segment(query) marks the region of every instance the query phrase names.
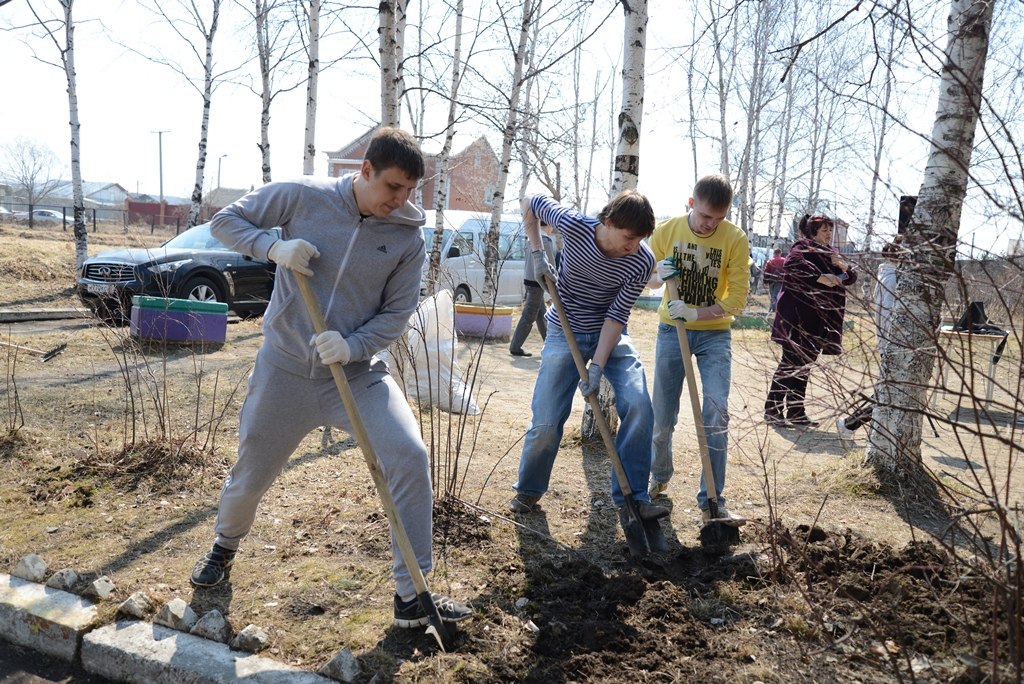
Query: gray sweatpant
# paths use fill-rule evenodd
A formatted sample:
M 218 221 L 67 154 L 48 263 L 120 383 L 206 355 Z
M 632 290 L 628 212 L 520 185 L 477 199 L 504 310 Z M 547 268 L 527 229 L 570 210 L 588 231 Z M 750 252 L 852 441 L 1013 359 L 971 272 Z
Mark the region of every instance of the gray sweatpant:
M 325 425 L 336 426 L 354 435 L 333 378 L 312 379 L 286 372 L 258 358 L 248 383 L 248 393 L 240 413 L 238 458 L 224 482 L 215 527 L 217 544 L 235 550 L 252 527 L 258 504 L 303 438 L 314 428 Z M 421 569 L 425 575 L 432 568 L 432 495 L 427 452 L 413 414 L 400 389 L 388 373 L 384 362 L 376 360 L 347 378 L 396 506 L 396 513 L 404 526 Z M 397 593 L 407 599 L 415 594 L 410 575 L 392 532 L 393 567 Z

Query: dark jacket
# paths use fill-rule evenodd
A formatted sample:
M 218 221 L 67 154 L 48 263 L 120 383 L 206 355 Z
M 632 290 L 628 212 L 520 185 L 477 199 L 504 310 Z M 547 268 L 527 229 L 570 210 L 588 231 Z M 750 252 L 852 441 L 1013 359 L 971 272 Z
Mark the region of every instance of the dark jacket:
M 857 273 L 851 266 L 847 272 L 849 277 L 843 285 L 833 288 L 816 282 L 821 275 L 842 273 L 832 263 L 832 257 L 840 254 L 833 247 L 821 245 L 810 239 L 802 239 L 794 244 L 785 260 L 782 276 L 782 290 L 777 303 L 772 332 L 773 341 L 800 351 L 812 359 L 819 354 L 837 355 L 842 353 L 843 318 L 845 314 L 846 288 L 857 281 Z

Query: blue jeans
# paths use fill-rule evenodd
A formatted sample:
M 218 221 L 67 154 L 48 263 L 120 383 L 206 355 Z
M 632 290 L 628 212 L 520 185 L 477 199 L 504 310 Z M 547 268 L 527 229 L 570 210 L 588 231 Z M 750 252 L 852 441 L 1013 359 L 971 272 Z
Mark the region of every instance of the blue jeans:
M 555 459 L 580 378 L 561 326 L 551 325 L 541 353 L 541 362 L 532 399 L 532 419 L 525 438 L 515 490 L 520 494 L 539 497 L 546 493 Z M 605 365 L 604 374 L 615 391 L 616 407 L 620 421 L 615 447 L 636 501 L 649 501 L 647 487 L 650 470 L 650 448 L 653 426 L 653 411 L 640 358 L 625 330 Z M 600 338 L 598 333 L 576 335 L 576 341 L 584 358 L 590 360 Z M 622 490 L 613 469 L 611 475 L 613 503 L 618 506 L 625 505 Z
M 726 470 L 729 414 L 728 403 L 731 380 L 731 329 L 719 330 L 687 330 L 687 341 L 696 360 L 702 383 L 702 421 L 706 433 L 709 454 L 720 507 L 725 505 Z M 651 479 L 665 484 L 673 475 L 672 437 L 677 420 L 685 374 L 676 327 L 659 322 L 656 344 L 655 370 L 652 393 L 655 425 L 652 446 Z M 703 473 L 697 495 L 698 506 L 703 510 L 709 506 Z

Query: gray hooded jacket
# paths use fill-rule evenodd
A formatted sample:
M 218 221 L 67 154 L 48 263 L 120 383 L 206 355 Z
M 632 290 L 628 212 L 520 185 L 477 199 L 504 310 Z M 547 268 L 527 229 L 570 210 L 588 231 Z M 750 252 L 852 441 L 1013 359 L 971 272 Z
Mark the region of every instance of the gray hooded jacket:
M 270 183 L 248 194 L 212 217 L 212 235 L 241 253 L 265 260 L 276 239 L 268 230 L 280 226 L 283 240 L 301 238 L 316 246 L 321 256 L 310 261 L 312 288 L 322 308 L 328 329 L 339 331 L 349 342 L 352 357 L 345 371 L 352 376 L 364 370 L 371 357 L 402 335 L 418 302 L 422 266 L 425 256 L 422 229 L 425 219 L 423 210 L 409 202 L 386 218 L 360 217 L 353 190 L 354 173 L 338 179 L 303 178 L 295 181 Z M 330 370 L 320 362 L 309 342 L 314 332 L 293 272 L 279 266 L 270 303 L 263 320 L 264 343 L 259 357 L 284 370 L 314 378 L 329 378 Z

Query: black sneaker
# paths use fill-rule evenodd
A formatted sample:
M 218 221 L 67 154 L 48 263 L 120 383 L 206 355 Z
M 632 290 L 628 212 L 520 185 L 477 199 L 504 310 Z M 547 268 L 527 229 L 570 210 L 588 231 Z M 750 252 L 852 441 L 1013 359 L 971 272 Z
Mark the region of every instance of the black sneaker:
M 811 419 L 805 415 L 797 414 L 799 415 L 787 417 L 787 422 L 792 426 L 802 428 L 814 428 L 820 425 L 819 421 Z
M 427 625 L 430 620 L 416 597 L 406 603 L 396 594 L 394 598 L 394 624 L 399 627 L 406 628 L 412 628 Z M 431 591 L 431 598 L 443 622 L 450 623 L 458 622 L 471 617 L 473 613 L 472 609 L 446 596 Z
M 230 570 L 237 552 L 214 544 L 211 550 L 195 564 L 190 578 L 193 585 L 200 587 L 212 587 L 230 578 Z

